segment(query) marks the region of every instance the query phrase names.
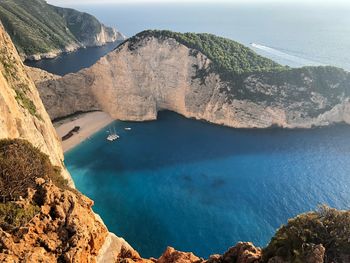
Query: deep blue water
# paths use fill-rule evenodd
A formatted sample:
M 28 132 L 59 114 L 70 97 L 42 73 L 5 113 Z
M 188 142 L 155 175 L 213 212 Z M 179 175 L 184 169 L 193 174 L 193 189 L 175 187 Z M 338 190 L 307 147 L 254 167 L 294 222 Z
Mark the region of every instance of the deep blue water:
M 45 59 L 38 61 L 26 61 L 25 64 L 29 66 L 34 67 L 40 68 L 57 75 L 64 75 L 69 73 L 76 72 L 84 68 L 92 66 L 97 60 L 111 51 L 122 42 L 118 41 L 117 42 L 109 43 L 101 47 L 92 47 L 80 49 L 76 52 L 68 53 L 63 54 L 53 59 Z
M 119 141 L 112 143 L 105 141 L 107 127 L 88 140 L 66 154 L 66 164 L 72 175 L 78 189 L 95 201 L 94 209 L 103 219 L 111 231 L 124 238 L 145 257 L 152 256 L 157 257 L 169 245 L 181 250 L 190 251 L 204 257 L 210 254 L 223 252 L 238 241 L 252 241 L 258 245 L 265 246 L 277 228 L 289 218 L 303 212 L 311 210 L 324 203 L 342 209 L 350 209 L 350 126 L 343 125 L 307 130 L 291 130 L 275 129 L 259 130 L 233 129 L 187 119 L 170 112 L 161 112 L 158 121 L 140 123 L 118 122 L 112 124 L 121 136 Z M 123 127 L 131 127 L 132 131 L 125 131 Z

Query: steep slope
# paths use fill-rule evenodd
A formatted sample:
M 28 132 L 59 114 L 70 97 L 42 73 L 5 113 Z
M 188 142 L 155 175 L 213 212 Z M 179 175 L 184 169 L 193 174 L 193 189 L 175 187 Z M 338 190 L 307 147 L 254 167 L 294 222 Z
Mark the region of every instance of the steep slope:
M 38 83 L 39 92 L 52 120 L 79 111 L 104 110 L 116 119 L 141 121 L 156 119 L 158 110 L 171 110 L 188 117 L 205 120 L 213 123 L 242 128 L 264 128 L 276 125 L 288 128 L 306 128 L 340 122 L 350 123 L 350 74 L 341 69 L 330 67 L 309 67 L 294 69 L 281 66 L 256 54 L 247 48 L 233 41 L 207 34 L 183 34 L 166 31 L 145 31 L 126 41 L 116 49 L 101 59 L 94 65 L 75 74 L 70 74 L 58 79 L 45 81 Z
M 124 240 L 108 232 L 102 221 L 91 209 L 93 202 L 76 191 L 66 186 L 66 181 L 62 180 L 62 176 L 73 186 L 72 180 L 63 163 L 63 155 L 60 141 L 47 114 L 34 84 L 27 74 L 18 54 L 9 36 L 0 23 L 0 146 L 11 143 L 7 149 L 0 149 L 0 262 L 57 262 L 58 257 L 62 257 L 63 262 L 95 262 L 99 258 L 107 258 L 111 260 L 101 262 L 114 262 L 122 249 L 129 253 L 136 253 Z M 47 177 L 47 161 L 60 168 L 56 182 L 64 181 L 60 187 L 42 179 L 35 182 L 31 179 L 33 175 L 41 171 L 46 172 L 39 175 L 43 178 Z M 16 226 L 13 233 L 7 222 L 4 224 L 3 220 L 18 224 L 28 215 L 28 207 L 31 212 L 24 225 Z M 29 193 L 21 198 L 15 197 L 16 202 L 12 202 L 14 192 L 18 191 Z M 32 148 L 23 151 L 22 155 L 18 154 L 20 144 L 29 144 Z M 33 153 L 44 152 L 46 157 L 37 158 Z M 35 168 L 35 165 L 46 165 L 44 169 Z M 28 169 L 28 174 L 22 173 L 22 169 Z M 10 202 L 5 202 L 8 198 L 10 192 Z M 44 73 L 38 70 L 39 75 Z M 26 186 L 30 187 L 27 192 Z M 11 183 L 11 179 L 16 181 Z M 52 170 L 57 171 L 56 167 Z
M 81 47 L 97 46 L 120 39 L 124 39 L 123 35 L 114 29 L 105 26 L 99 22 L 96 18 L 91 15 L 71 9 L 56 7 L 48 4 L 43 0 L 2 0 L 0 3 L 0 18 L 22 58 L 31 59 L 37 59 L 49 57 L 53 57 L 62 52 L 75 50 Z
M 49 117 L 43 105 L 38 92 L 34 84 L 28 76 L 24 67 L 20 60 L 15 48 L 5 31 L 0 23 L 0 139 L 7 138 L 22 138 L 31 142 L 34 146 L 39 147 L 42 151 L 50 156 L 50 159 L 53 164 L 62 168 L 63 173 L 67 180 L 71 180 L 69 175 L 63 165 L 63 153 L 61 148 L 60 141 L 52 125 Z

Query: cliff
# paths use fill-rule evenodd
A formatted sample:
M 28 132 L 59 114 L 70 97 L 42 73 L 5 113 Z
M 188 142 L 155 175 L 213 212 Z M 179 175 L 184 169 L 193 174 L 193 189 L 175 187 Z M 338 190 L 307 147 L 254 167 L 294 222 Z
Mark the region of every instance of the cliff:
M 38 81 L 37 86 L 51 119 L 62 117 L 79 111 L 104 110 L 116 119 L 140 121 L 157 119 L 157 111 L 171 110 L 184 116 L 208 121 L 217 124 L 240 128 L 264 128 L 274 126 L 289 128 L 307 128 L 341 122 L 350 123 L 350 74 L 341 69 L 330 67 L 307 67 L 295 69 L 280 66 L 272 61 L 259 56 L 247 48 L 233 41 L 206 34 L 183 34 L 166 31 L 145 31 L 126 41 L 91 67 L 55 80 Z
M 32 80 L 29 78 L 16 50 L 9 37 L 0 24 L 0 139 L 8 138 L 12 139 L 17 138 L 25 139 L 45 153 L 49 155 L 50 159 L 53 164 L 62 168 L 62 172 L 66 179 L 71 180 L 69 175 L 63 165 L 63 153 L 61 147 L 60 140 L 57 136 L 50 119 L 41 100 L 38 92 Z
M 124 39 L 124 37 L 121 33 L 114 29 L 101 24 L 94 16 L 71 9 L 57 7 L 48 4 L 43 0 L 2 0 L 0 3 L 0 19 L 11 37 L 20 55 L 24 59 L 38 60 L 42 58 L 52 58 L 63 52 L 70 52 L 82 47 L 99 46 L 111 42 Z
M 0 262 L 56 262 L 60 258 L 66 262 L 96 262 L 97 258 L 109 258 L 112 263 L 122 249 L 134 253 L 131 247 L 122 239 L 108 232 L 102 221 L 91 209 L 93 202 L 72 188 L 73 182 L 63 163 L 63 154 L 60 140 L 57 136 L 50 119 L 43 105 L 38 92 L 31 78 L 27 75 L 26 70 L 10 38 L 0 23 Z M 50 174 L 59 174 L 49 180 L 40 180 L 36 182 L 35 177 L 46 177 Z M 37 76 L 41 78 L 47 74 L 37 70 Z M 21 145 L 26 147 L 20 153 Z M 37 154 L 42 151 L 45 155 Z

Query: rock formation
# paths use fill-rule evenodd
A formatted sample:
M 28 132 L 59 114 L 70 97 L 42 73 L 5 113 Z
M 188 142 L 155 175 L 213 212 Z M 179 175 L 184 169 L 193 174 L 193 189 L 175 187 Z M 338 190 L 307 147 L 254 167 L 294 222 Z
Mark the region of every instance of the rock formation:
M 297 69 L 284 68 L 263 72 L 232 73 L 228 75 L 215 70 L 216 64 L 199 50 L 186 46 L 173 38 L 145 32 L 132 38 L 104 57 L 91 67 L 55 80 L 38 81 L 37 85 L 42 99 L 51 118 L 54 119 L 80 111 L 103 110 L 116 119 L 140 121 L 157 119 L 157 111 L 168 110 L 176 112 L 186 117 L 204 120 L 217 124 L 240 128 L 264 128 L 274 126 L 289 128 L 309 128 L 313 126 L 322 126 L 340 122 L 350 123 L 350 74 L 340 69 L 329 67 L 308 67 Z
M 44 58 L 53 58 L 63 52 L 71 52 L 79 48 L 105 45 L 107 43 L 125 39 L 125 36 L 113 28 L 108 27 L 99 22 L 95 17 L 89 14 L 72 9 L 57 7 L 49 4 L 44 0 L 2 0 L 0 3 L 0 19 L 11 37 L 22 59 L 38 60 Z
M 41 211 L 24 227 L 19 229 L 17 233 L 11 235 L 0 229 L 0 239 L 2 253 L 0 253 L 0 262 L 56 262 L 60 260 L 62 262 L 95 262 L 98 254 L 108 233 L 106 228 L 95 216 L 91 209 L 93 202 L 87 198 L 80 194 L 74 193 L 68 190 L 63 191 L 50 183 L 47 183 L 43 180 L 38 180 L 38 187 L 31 193 L 31 198 L 35 200 L 37 204 L 41 206 Z M 26 202 L 30 203 L 35 201 L 28 199 Z

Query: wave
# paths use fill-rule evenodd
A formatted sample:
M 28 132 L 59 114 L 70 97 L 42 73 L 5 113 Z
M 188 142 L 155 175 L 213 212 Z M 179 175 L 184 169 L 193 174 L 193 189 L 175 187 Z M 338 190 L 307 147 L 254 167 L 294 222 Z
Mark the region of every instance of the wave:
M 250 45 L 254 48 L 265 52 L 272 55 L 289 61 L 303 66 L 312 65 L 312 66 L 319 65 L 325 65 L 325 64 L 308 59 L 289 54 L 274 48 L 259 44 L 255 43 L 251 43 Z

